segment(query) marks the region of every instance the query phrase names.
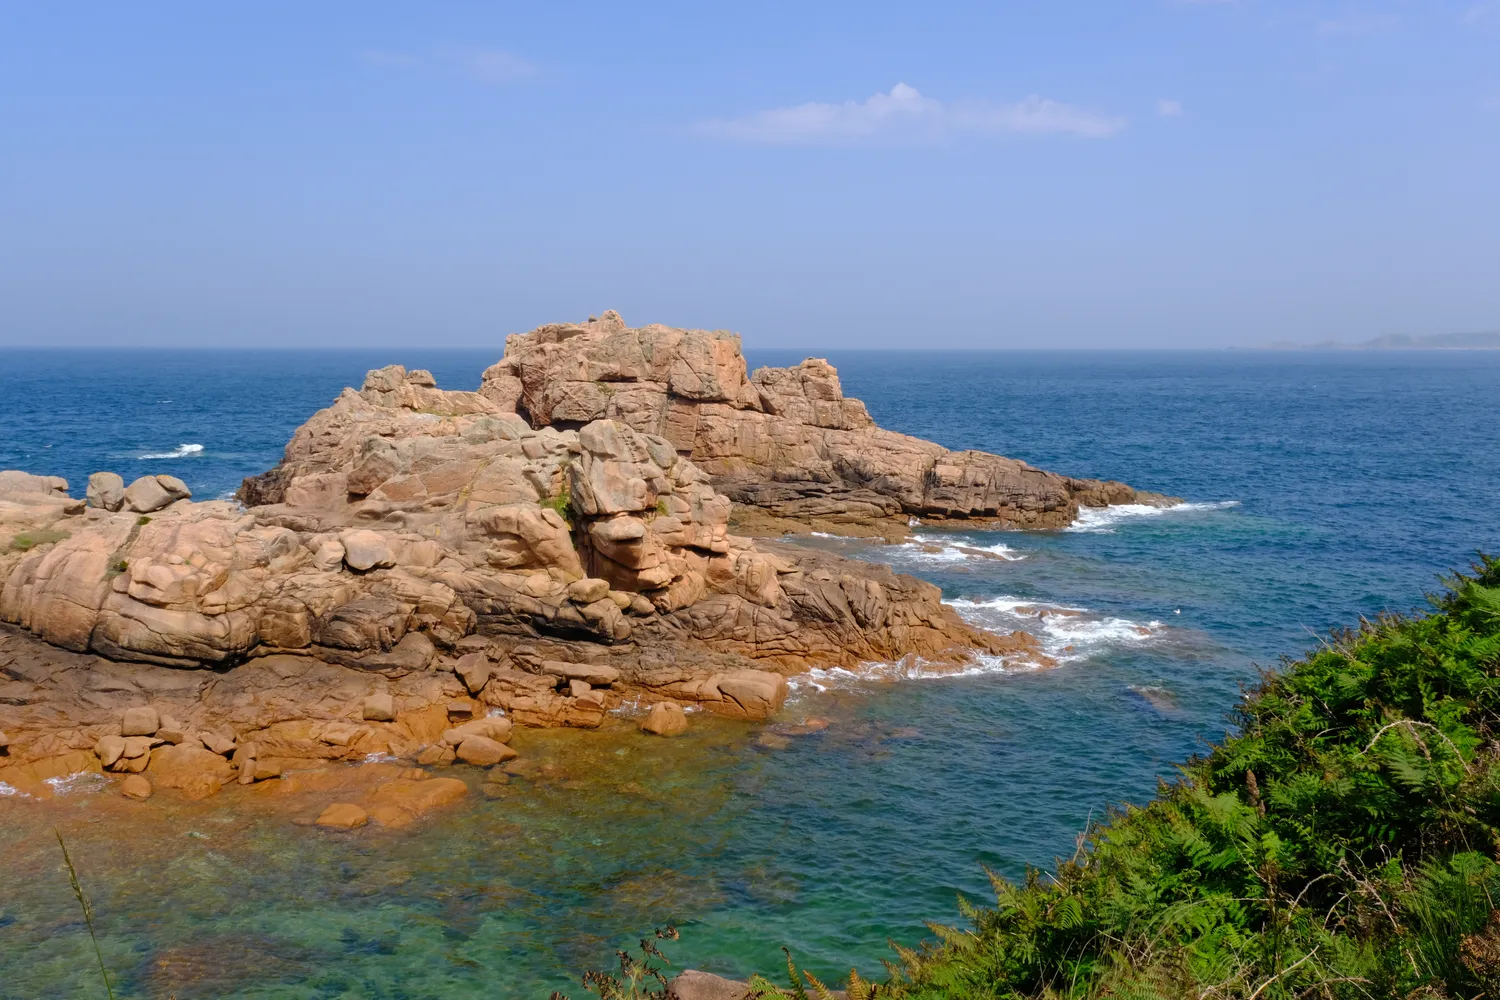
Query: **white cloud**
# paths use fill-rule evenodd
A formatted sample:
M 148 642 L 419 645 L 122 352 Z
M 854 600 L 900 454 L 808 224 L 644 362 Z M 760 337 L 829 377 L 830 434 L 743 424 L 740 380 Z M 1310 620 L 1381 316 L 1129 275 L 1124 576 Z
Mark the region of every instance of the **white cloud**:
M 1156 110 L 1158 115 L 1164 117 L 1180 117 L 1185 113 L 1181 102 L 1177 100 L 1164 98 L 1158 101 L 1156 105 Z
M 534 72 L 535 67 L 527 61 L 505 50 L 493 49 L 448 49 L 435 50 L 425 54 L 377 50 L 368 50 L 360 54 L 365 61 L 379 66 L 402 69 L 432 66 L 456 69 L 476 81 L 484 83 L 503 83 Z
M 826 146 L 926 144 L 967 136 L 1065 134 L 1088 138 L 1105 138 L 1126 128 L 1126 119 L 1033 95 L 1011 104 L 982 101 L 947 103 L 921 95 L 915 88 L 899 82 L 887 93 L 877 93 L 864 101 L 848 101 L 838 104 L 815 102 L 760 111 L 739 118 L 707 120 L 696 125 L 697 132 L 714 138 L 759 145 Z

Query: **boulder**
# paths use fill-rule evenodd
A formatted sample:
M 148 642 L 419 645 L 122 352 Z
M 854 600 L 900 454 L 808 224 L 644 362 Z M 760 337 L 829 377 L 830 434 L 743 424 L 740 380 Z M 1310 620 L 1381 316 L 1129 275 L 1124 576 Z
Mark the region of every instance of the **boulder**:
M 435 766 L 442 766 L 450 764 L 457 758 L 454 747 L 440 743 L 426 746 L 417 754 L 415 759 L 416 763 L 424 767 Z
M 610 590 L 608 581 L 595 578 L 587 578 L 575 581 L 568 586 L 567 592 L 570 599 L 581 605 L 591 604 L 609 596 Z
M 126 797 L 138 801 L 143 801 L 150 798 L 153 793 L 153 787 L 150 781 L 145 776 L 138 774 L 132 774 L 125 777 L 122 781 L 120 787 L 121 794 Z
M 729 979 L 712 974 L 694 970 L 685 970 L 668 982 L 667 997 L 671 1000 L 747 1000 L 752 993 L 748 983 Z
M 454 667 L 455 674 L 460 678 L 471 695 L 478 695 L 489 681 L 493 671 L 493 664 L 484 652 L 470 652 L 460 657 Z
M 234 740 L 218 733 L 207 731 L 200 731 L 197 738 L 208 750 L 226 758 L 235 752 L 236 744 Z
M 119 511 L 125 502 L 125 486 L 122 478 L 117 473 L 100 471 L 89 476 L 86 495 L 86 501 L 89 507 L 110 511 Z
M 393 696 L 386 692 L 378 692 L 367 696 L 364 700 L 362 708 L 362 718 L 371 721 L 390 722 L 396 720 L 396 715 Z
M 395 559 L 386 540 L 380 533 L 366 529 L 360 529 L 343 533 L 338 540 L 344 549 L 344 561 L 351 569 L 363 572 L 379 567 L 395 566 Z
M 677 736 L 686 732 L 688 728 L 688 721 L 682 706 L 671 702 L 659 702 L 653 705 L 639 726 L 643 732 L 666 737 Z
M 505 762 L 519 755 L 509 747 L 485 736 L 469 735 L 456 748 L 456 758 L 464 762 L 475 766 L 486 767 Z
M 125 741 L 123 737 L 116 735 L 107 735 L 98 739 L 93 750 L 99 759 L 101 766 L 107 769 L 112 768 L 123 755 L 125 748 Z
M 142 476 L 134 481 L 125 490 L 123 496 L 123 505 L 131 511 L 142 514 L 148 514 L 161 510 L 169 505 L 176 499 L 158 480 L 157 476 Z
M 123 715 L 121 727 L 121 736 L 154 736 L 160 727 L 159 715 L 155 708 L 148 706 L 140 706 L 127 709 Z
M 377 786 L 369 795 L 369 817 L 385 827 L 403 828 L 436 809 L 462 799 L 468 793 L 467 785 L 459 779 L 438 777 L 420 780 L 396 779 Z
M 158 484 L 173 500 L 186 499 L 191 498 L 191 491 L 182 480 L 174 476 L 162 474 L 155 477 Z
M 482 736 L 499 743 L 507 743 L 513 731 L 513 726 L 510 720 L 503 717 L 485 717 L 468 721 L 443 731 L 440 742 L 456 747 L 470 736 Z
M 15 502 L 23 502 L 29 497 L 60 499 L 67 499 L 68 481 L 61 477 L 36 475 L 17 470 L 0 470 L 0 499 L 6 499 Z
M 722 714 L 756 720 L 768 718 L 783 706 L 789 690 L 786 678 L 779 674 L 757 670 L 740 670 L 715 678 L 715 685 L 724 698 L 712 707 Z
M 349 803 L 333 803 L 324 809 L 315 820 L 316 825 L 326 828 L 348 830 L 364 826 L 370 818 L 365 810 L 357 805 Z
M 181 791 L 184 797 L 191 800 L 204 799 L 216 793 L 231 779 L 233 773 L 230 764 L 221 756 L 200 746 L 188 744 L 163 746 L 151 755 L 150 772 L 157 786 Z

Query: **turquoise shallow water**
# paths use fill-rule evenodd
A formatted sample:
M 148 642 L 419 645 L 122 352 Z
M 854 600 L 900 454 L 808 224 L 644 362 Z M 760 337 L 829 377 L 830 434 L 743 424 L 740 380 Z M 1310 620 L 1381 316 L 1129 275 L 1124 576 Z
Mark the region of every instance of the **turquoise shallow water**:
M 1374 613 L 1418 607 L 1442 570 L 1464 564 L 1476 548 L 1500 550 L 1496 414 L 1500 354 L 1098 353 L 894 354 L 834 354 L 849 394 L 864 398 L 881 424 L 960 447 L 984 447 L 1072 474 L 1113 477 L 1189 498 L 1193 506 L 1168 513 L 1117 512 L 1056 533 L 923 532 L 917 543 L 889 548 L 826 538 L 808 541 L 926 576 L 980 624 L 1033 630 L 1062 662 L 1050 672 L 981 671 L 954 679 L 825 674 L 800 681 L 785 723 L 820 715 L 828 729 L 766 742 L 755 728 L 700 718 L 687 739 L 651 741 L 630 731 L 525 734 L 522 753 L 558 765 L 490 800 L 478 795 L 412 834 L 321 835 L 233 793 L 210 808 L 153 801 L 146 820 L 122 825 L 120 803 L 81 786 L 47 806 L 0 798 L 0 998 L 97 995 L 97 978 L 50 831 L 61 826 L 94 898 L 105 946 L 125 997 L 431 997 L 583 995 L 569 978 L 660 923 L 677 922 L 684 938 L 668 951 L 677 962 L 734 974 L 778 967 L 782 943 L 818 972 L 878 971 L 887 938 L 919 940 L 925 919 L 955 920 L 954 893 L 985 896 L 984 864 L 1011 875 L 1071 851 L 1078 829 L 1112 803 L 1146 798 L 1172 765 L 1219 732 L 1242 684 L 1325 629 Z M 0 354 L 0 465 L 84 479 L 91 470 L 170 471 L 212 496 L 272 464 L 293 428 L 367 368 L 393 359 L 434 370 L 443 385 L 473 386 L 491 354 Z M 788 363 L 798 356 L 751 352 L 752 363 Z

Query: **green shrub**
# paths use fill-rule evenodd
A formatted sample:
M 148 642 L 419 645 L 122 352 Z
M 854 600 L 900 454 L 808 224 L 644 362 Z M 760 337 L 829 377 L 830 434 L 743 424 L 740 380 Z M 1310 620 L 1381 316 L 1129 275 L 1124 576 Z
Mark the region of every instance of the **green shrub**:
M 540 506 L 556 511 L 563 519 L 571 530 L 574 526 L 574 520 L 571 508 L 571 495 L 566 476 L 565 474 L 558 494 L 540 501 Z
M 10 549 L 14 551 L 26 552 L 37 546 L 59 542 L 69 537 L 69 532 L 51 529 L 39 529 L 37 530 L 18 533 L 13 536 L 9 544 Z
M 1455 577 L 1426 617 L 1386 617 L 1338 635 L 1310 656 L 1266 675 L 1234 713 L 1239 733 L 1188 764 L 1146 807 L 1120 809 L 1087 831 L 1075 856 L 1046 877 L 1033 870 L 1019 886 L 992 874 L 996 906 L 981 908 L 959 901 L 970 929 L 934 927 L 939 942 L 899 953 L 890 984 L 898 996 L 918 997 L 1488 997 L 1500 980 L 1500 749 L 1500 562 L 1483 556 L 1471 576 Z

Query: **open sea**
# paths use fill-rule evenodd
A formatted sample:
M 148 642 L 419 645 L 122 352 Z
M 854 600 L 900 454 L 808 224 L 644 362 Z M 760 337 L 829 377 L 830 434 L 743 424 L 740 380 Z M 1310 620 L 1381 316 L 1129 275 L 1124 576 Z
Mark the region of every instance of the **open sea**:
M 829 358 L 881 425 L 961 448 L 984 448 L 1067 474 L 1117 479 L 1191 501 L 1177 509 L 1113 508 L 1049 533 L 927 531 L 896 547 L 825 537 L 806 541 L 934 580 L 967 618 L 992 628 L 1032 630 L 1061 662 L 1048 672 L 980 668 L 958 678 L 900 677 L 879 668 L 802 677 L 782 720 L 830 719 L 822 733 L 797 736 L 695 715 L 693 732 L 678 741 L 643 738 L 623 719 L 597 733 L 520 731 L 518 750 L 557 766 L 491 800 L 479 795 L 412 831 L 330 835 L 250 802 L 236 786 L 209 803 L 175 803 L 160 795 L 121 824 L 119 798 L 82 779 L 49 804 L 0 797 L 0 999 L 103 996 L 97 966 L 52 833 L 61 829 L 93 904 L 104 956 L 120 998 L 466 998 L 583 996 L 577 973 L 613 964 L 615 950 L 670 922 L 682 939 L 663 947 L 676 965 L 735 975 L 783 969 L 782 944 L 822 977 L 880 973 L 888 938 L 911 944 L 929 935 L 923 921 L 958 922 L 956 895 L 988 899 L 984 865 L 1011 878 L 1073 852 L 1078 831 L 1116 804 L 1145 801 L 1179 762 L 1225 731 L 1227 714 L 1256 673 L 1364 616 L 1420 609 L 1441 575 L 1500 545 L 1500 352 L 837 352 Z M 221 496 L 275 463 L 292 430 L 370 368 L 393 362 L 431 369 L 445 388 L 474 388 L 495 352 L 0 352 L 0 467 L 66 476 L 79 496 L 90 471 L 168 472 L 185 480 L 199 499 Z M 752 364 L 795 364 L 801 353 L 749 351 Z

